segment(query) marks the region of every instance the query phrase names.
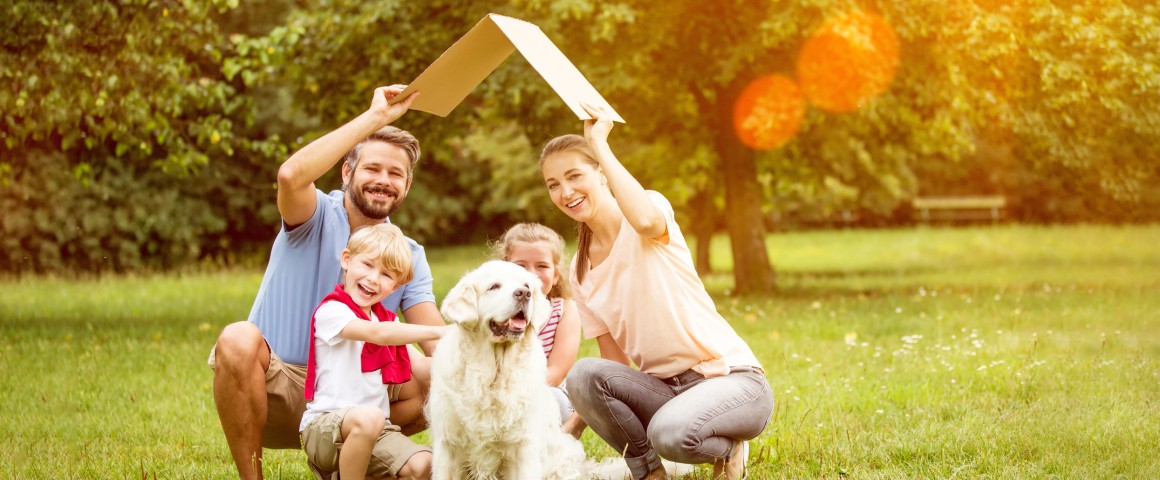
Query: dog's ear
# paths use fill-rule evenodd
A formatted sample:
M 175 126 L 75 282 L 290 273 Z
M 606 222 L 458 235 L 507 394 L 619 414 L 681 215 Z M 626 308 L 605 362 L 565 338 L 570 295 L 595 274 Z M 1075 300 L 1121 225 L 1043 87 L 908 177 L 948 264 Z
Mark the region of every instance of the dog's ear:
M 441 309 L 441 314 L 446 321 L 462 325 L 469 328 L 479 321 L 478 314 L 478 293 L 474 282 L 465 277 L 445 296 Z

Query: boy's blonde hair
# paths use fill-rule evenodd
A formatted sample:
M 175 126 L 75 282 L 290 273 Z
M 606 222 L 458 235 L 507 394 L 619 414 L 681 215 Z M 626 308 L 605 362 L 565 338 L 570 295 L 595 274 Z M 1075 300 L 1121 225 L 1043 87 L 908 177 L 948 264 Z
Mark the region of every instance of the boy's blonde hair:
M 549 245 L 552 253 L 552 258 L 556 271 L 556 276 L 553 288 L 546 295 L 550 298 L 560 297 L 565 298 L 572 298 L 566 274 L 567 270 L 564 257 L 565 245 L 563 237 L 549 227 L 536 223 L 519 223 L 508 229 L 500 239 L 491 245 L 495 258 L 506 261 L 510 261 L 511 252 L 515 245 L 522 243 L 528 244 L 542 242 Z
M 351 256 L 370 252 L 376 259 L 378 266 L 395 275 L 396 284 L 401 285 L 411 281 L 413 277 L 413 263 L 409 242 L 398 227 L 391 224 L 384 223 L 360 228 L 353 233 L 348 241 L 347 248 Z

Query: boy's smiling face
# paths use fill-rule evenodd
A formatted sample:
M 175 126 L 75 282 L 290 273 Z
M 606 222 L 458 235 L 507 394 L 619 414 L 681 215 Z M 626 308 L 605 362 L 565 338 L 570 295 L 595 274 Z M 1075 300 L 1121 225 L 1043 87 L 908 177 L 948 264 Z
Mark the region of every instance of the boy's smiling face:
M 363 310 L 369 313 L 372 306 L 376 303 L 380 302 L 397 289 L 398 285 L 395 274 L 382 267 L 376 255 L 367 252 L 351 255 L 349 250 L 344 249 L 341 258 L 341 264 L 344 270 L 344 290 Z

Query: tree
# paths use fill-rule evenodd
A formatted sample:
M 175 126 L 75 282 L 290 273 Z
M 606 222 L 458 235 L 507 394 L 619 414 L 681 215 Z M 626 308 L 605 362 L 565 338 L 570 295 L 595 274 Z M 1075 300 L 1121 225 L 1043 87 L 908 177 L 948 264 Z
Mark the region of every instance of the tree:
M 250 99 L 220 73 L 231 49 L 213 16 L 236 6 L 236 1 L 221 0 L 209 3 L 144 0 L 112 3 L 16 1 L 1 7 L 0 24 L 6 33 L 0 41 L 0 187 L 0 206 L 6 213 L 0 224 L 3 245 L 0 266 L 4 271 L 43 271 L 69 269 L 118 270 L 167 267 L 215 255 L 231 255 L 248 234 L 268 228 L 270 211 L 254 208 L 254 198 L 267 196 L 273 181 L 254 183 L 252 171 L 277 167 L 268 161 L 285 153 L 277 138 L 249 137 Z M 220 160 L 219 168 L 207 169 L 211 158 Z
M 886 216 L 920 189 L 919 173 L 957 170 L 987 142 L 1009 145 L 1024 183 L 1064 172 L 1078 185 L 1093 187 L 1081 194 L 1086 198 L 1110 195 L 1116 202 L 1129 203 L 1157 197 L 1158 158 L 1160 59 L 1152 45 L 1159 34 L 1158 7 L 1147 2 L 1105 1 L 1066 6 L 1045 0 L 1018 3 L 982 1 L 855 2 L 851 1 L 593 2 L 579 0 L 570 2 L 521 1 L 547 30 L 565 35 L 565 51 L 575 52 L 584 72 L 602 81 L 601 87 L 628 120 L 632 137 L 671 144 L 670 152 L 693 152 L 697 145 L 712 145 L 719 168 L 703 170 L 701 175 L 723 174 L 726 220 L 733 247 L 737 290 L 741 293 L 766 290 L 773 284 L 761 240 L 765 218 L 756 206 L 766 202 L 766 211 L 799 207 L 824 213 L 839 208 L 856 208 Z M 769 73 L 794 74 L 797 57 L 810 33 L 834 17 L 876 10 L 897 33 L 903 53 L 894 83 L 879 97 L 851 113 L 831 113 L 810 107 L 798 138 L 770 153 L 756 153 L 739 144 L 728 121 L 735 98 L 748 81 Z M 659 170 L 682 158 L 641 159 L 645 170 Z M 1069 197 L 1075 193 L 1055 190 L 1054 197 Z

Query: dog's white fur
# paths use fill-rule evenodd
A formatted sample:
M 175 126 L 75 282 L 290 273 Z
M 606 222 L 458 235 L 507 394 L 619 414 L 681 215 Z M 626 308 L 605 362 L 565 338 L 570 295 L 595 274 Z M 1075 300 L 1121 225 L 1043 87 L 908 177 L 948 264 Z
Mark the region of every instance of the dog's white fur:
M 451 330 L 440 342 L 433 359 L 431 388 L 426 410 L 433 447 L 433 478 L 437 480 L 529 480 L 586 478 L 591 467 L 579 442 L 562 432 L 557 405 L 546 383 L 546 359 L 536 332 L 547 322 L 550 307 L 537 277 L 511 262 L 491 261 L 464 276 L 445 298 L 441 310 L 443 317 L 459 327 Z M 519 318 L 518 312 L 523 312 L 526 322 Z

